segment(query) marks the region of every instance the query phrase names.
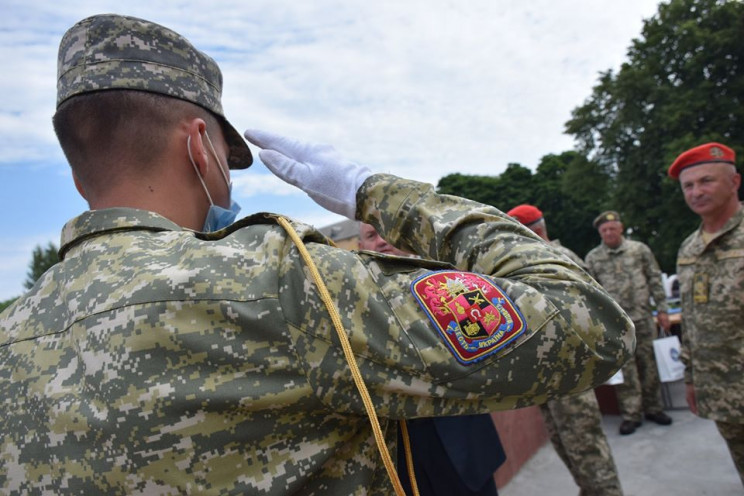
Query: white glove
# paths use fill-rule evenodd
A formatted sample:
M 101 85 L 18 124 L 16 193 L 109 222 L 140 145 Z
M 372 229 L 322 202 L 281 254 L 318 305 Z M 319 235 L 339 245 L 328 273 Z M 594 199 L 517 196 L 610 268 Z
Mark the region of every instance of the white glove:
M 247 140 L 263 149 L 259 154 L 261 161 L 279 178 L 303 190 L 319 205 L 332 212 L 340 214 L 355 221 L 357 191 L 372 173 L 368 168 L 345 160 L 331 145 L 306 143 L 259 130 L 246 130 L 244 135 Z

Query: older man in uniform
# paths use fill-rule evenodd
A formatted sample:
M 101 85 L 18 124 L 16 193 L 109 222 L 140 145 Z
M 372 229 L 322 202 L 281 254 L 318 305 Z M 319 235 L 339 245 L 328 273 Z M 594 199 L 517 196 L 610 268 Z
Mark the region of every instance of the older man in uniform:
M 602 420 L 598 402 L 593 390 L 588 390 L 581 393 L 553 399 L 540 406 L 550 437 L 552 445 L 572 475 L 573 479 L 579 487 L 581 496 L 619 496 L 623 494 L 616 467 L 608 441 L 602 427 Z M 541 210 L 531 204 L 521 204 L 506 212 L 556 248 L 581 267 L 585 267 L 583 261 L 574 252 L 560 244 L 559 240 L 550 240 L 545 219 Z
M 245 142 L 225 118 L 221 103 L 222 75 L 216 63 L 175 32 L 146 20 L 101 14 L 76 23 L 62 38 L 58 60 L 58 95 L 54 126 L 80 192 L 91 208 L 63 227 L 59 262 L 0 316 L 0 492 L 12 494 L 390 494 L 400 488 L 389 452 L 396 444 L 396 420 L 409 417 L 471 414 L 535 404 L 603 382 L 631 355 L 633 324 L 608 294 L 572 263 L 557 263 L 554 251 L 495 208 L 435 193 L 430 185 L 376 173 L 340 157 L 332 147 L 307 144 L 259 131 L 245 132 L 248 139 L 262 148 L 261 159 L 276 175 L 300 187 L 330 211 L 373 224 L 393 245 L 438 262 L 354 253 L 334 247 L 314 228 L 271 214 L 257 214 L 231 224 L 237 210 L 230 198 L 230 170 L 249 167 L 251 155 Z
M 687 206 L 702 219 L 699 228 L 684 240 L 678 252 L 677 264 L 682 310 L 682 359 L 686 365 L 685 374 L 687 401 L 693 413 L 714 420 L 721 434 L 726 441 L 739 474 L 744 485 L 744 212 L 738 196 L 742 176 L 736 171 L 734 150 L 722 144 L 713 142 L 704 144 L 688 150 L 677 157 L 668 170 L 668 176 L 679 181 Z
M 636 330 L 636 342 L 635 360 L 627 362 L 623 369 L 624 383 L 616 386 L 617 397 L 623 420 L 619 428 L 620 435 L 631 435 L 642 423 L 642 417 L 662 425 L 670 425 L 673 421 L 663 410 L 658 372 L 653 350 L 653 341 L 659 334 L 652 313 L 650 299 L 651 295 L 656 303 L 658 321 L 664 331 L 668 331 L 670 327 L 666 297 L 662 284 L 661 273 L 657 262 L 649 247 L 641 242 L 625 239 L 623 235 L 624 228 L 618 213 L 614 211 L 605 211 L 596 218 L 593 223 L 603 241 L 586 255 L 586 264 L 589 271 L 617 301 L 633 320 Z

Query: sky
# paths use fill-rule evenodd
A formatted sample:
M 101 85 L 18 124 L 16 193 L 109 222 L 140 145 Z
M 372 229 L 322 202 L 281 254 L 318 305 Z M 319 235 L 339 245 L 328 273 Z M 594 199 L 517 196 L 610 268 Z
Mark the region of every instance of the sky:
M 634 38 L 640 37 L 643 21 L 657 14 L 658 0 L 375 0 L 315 0 L 308 2 L 281 0 L 213 0 L 203 3 L 151 0 L 38 2 L 2 0 L 3 15 L 0 21 L 0 53 L 4 65 L 0 77 L 0 210 L 6 213 L 0 221 L 0 302 L 21 294 L 34 247 L 58 242 L 63 224 L 88 208 L 75 190 L 69 168 L 55 138 L 50 118 L 55 110 L 57 49 L 63 33 L 80 19 L 99 13 L 117 13 L 144 18 L 176 30 L 219 63 L 224 75 L 223 104 L 227 118 L 239 131 L 255 127 L 304 140 L 333 144 L 346 157 L 377 171 L 432 183 L 451 173 L 498 175 L 512 162 L 534 170 L 543 156 L 574 149 L 574 140 L 563 132 L 572 110 L 589 98 L 601 72 L 620 67 Z M 304 193 L 279 181 L 257 160 L 250 169 L 232 173 L 234 198 L 243 207 L 239 217 L 258 211 L 279 212 L 321 228 L 343 219 L 315 205 Z M 507 197 L 504 209 L 512 207 Z

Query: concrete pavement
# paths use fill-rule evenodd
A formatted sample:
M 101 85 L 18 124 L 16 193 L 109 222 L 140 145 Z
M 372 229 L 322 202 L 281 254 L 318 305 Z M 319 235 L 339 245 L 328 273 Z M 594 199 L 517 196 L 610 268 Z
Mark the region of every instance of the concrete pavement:
M 692 415 L 684 405 L 684 385 L 680 382 L 667 384 L 668 402 L 667 412 L 673 419 L 672 426 L 660 426 L 646 421 L 634 434 L 620 437 L 618 430 L 621 420 L 619 415 L 603 415 L 603 424 L 618 470 L 625 496 L 744 496 L 744 488 L 732 461 L 726 445 L 713 422 Z M 565 466 L 548 442 L 527 462 L 505 487 L 499 489 L 500 496 L 576 496 L 579 490 Z

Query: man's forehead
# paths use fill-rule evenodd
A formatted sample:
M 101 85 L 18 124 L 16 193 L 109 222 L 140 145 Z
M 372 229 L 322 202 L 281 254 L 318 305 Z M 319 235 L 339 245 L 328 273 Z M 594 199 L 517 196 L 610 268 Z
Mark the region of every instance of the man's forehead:
M 599 227 L 600 232 L 603 228 L 607 229 L 610 229 L 621 228 L 622 224 L 620 221 L 614 220 L 612 221 L 606 221 L 602 223 Z
M 371 233 L 378 234 L 373 226 L 362 222 L 361 224 L 360 222 L 360 232 L 363 234 L 369 234 Z
M 713 176 L 718 177 L 724 174 L 737 172 L 735 168 L 732 164 L 724 163 L 709 162 L 696 165 L 696 166 L 686 168 L 681 171 L 679 177 L 680 182 L 698 179 L 707 176 Z

